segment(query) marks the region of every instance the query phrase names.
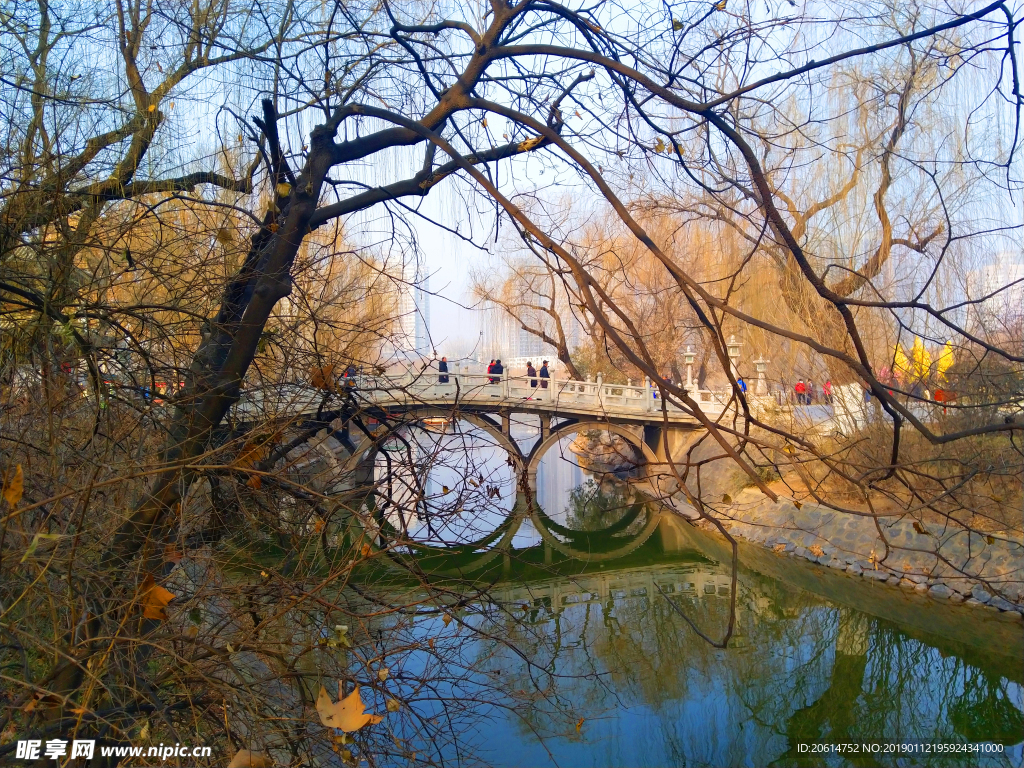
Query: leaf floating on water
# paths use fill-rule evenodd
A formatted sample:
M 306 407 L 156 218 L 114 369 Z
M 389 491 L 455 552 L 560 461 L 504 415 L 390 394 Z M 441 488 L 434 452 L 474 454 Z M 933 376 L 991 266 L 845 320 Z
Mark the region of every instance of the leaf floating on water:
M 803 505 L 802 504 L 802 503 L 796 500 L 794 500 L 794 504 L 797 509 L 801 509 Z
M 913 525 L 914 530 L 919 534 L 927 534 L 928 531 L 918 522 L 914 520 Z
M 723 494 L 722 501 L 723 504 L 731 504 L 733 500 L 732 501 L 732 497 L 728 494 Z
M 365 712 L 365 705 L 361 698 L 358 685 L 349 696 L 343 698 L 341 684 L 339 681 L 339 702 L 333 702 L 322 685 L 316 704 L 316 708 L 322 724 L 327 727 L 336 728 L 349 733 L 354 732 L 366 726 L 378 723 L 382 720 L 383 716 Z
M 152 574 L 147 574 L 144 580 L 140 591 L 142 596 L 143 616 L 148 619 L 163 620 L 169 619 L 165 608 L 177 595 L 156 584 Z
M 995 544 L 995 539 L 992 535 L 987 535 L 985 538 L 987 544 L 991 545 Z
M 24 478 L 22 465 L 18 464 L 9 478 L 5 479 L 2 493 L 3 497 L 12 508 L 16 506 L 23 496 L 24 488 Z

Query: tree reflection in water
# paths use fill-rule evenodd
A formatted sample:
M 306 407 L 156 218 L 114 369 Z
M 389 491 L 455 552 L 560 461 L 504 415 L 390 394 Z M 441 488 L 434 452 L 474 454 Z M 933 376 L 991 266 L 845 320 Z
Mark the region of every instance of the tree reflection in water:
M 743 573 L 739 581 L 737 632 L 726 650 L 715 649 L 691 633 L 666 600 L 671 598 L 704 632 L 719 633 L 728 620 L 728 567 L 693 553 L 669 553 L 655 537 L 618 569 L 615 562 L 576 568 L 574 576 L 535 579 L 527 586 L 495 587 L 493 603 L 514 608 L 507 614 L 489 613 L 479 626 L 504 640 L 478 643 L 487 673 L 500 673 L 511 690 L 537 690 L 537 667 L 553 673 L 543 689 L 555 698 L 515 711 L 515 716 L 489 727 L 482 757 L 501 764 L 618 765 L 823 765 L 822 757 L 799 753 L 798 744 L 832 742 L 993 742 L 1007 745 L 1003 755 L 904 757 L 899 765 L 1020 765 L 1022 739 L 1022 676 L 1008 656 L 1006 673 L 976 667 L 947 648 L 932 645 L 887 622 L 755 574 Z M 621 498 L 605 502 L 595 510 L 572 509 L 566 521 L 586 530 L 614 524 L 630 506 Z M 896 765 L 895 757 L 880 754 L 830 758 L 829 765 Z
M 560 524 L 537 509 L 533 520 L 546 536 L 541 545 L 506 551 L 478 573 L 460 570 L 458 594 L 468 594 L 467 585 L 479 585 L 479 598 L 456 608 L 458 622 L 471 631 L 441 625 L 438 616 L 399 618 L 409 648 L 432 648 L 423 661 L 446 659 L 443 677 L 460 681 L 448 691 L 420 689 L 404 698 L 424 721 L 438 715 L 428 702 L 457 699 L 463 708 L 460 721 L 467 727 L 439 759 L 459 762 L 468 754 L 498 765 L 902 765 L 1020 765 L 1024 738 L 1021 661 L 1007 648 L 981 649 L 890 622 L 824 598 L 754 572 L 741 572 L 738 582 L 736 630 L 726 649 L 718 649 L 698 638 L 676 613 L 679 608 L 707 635 L 720 637 L 729 619 L 731 573 L 702 546 L 704 535 L 642 503 L 624 484 L 591 481 L 571 493 Z M 883 754 L 822 757 L 800 751 L 800 744 L 893 742 L 956 743 L 981 741 L 1007 745 L 1003 754 L 893 756 Z M 404 663 L 417 680 L 434 678 L 412 652 Z M 782 570 L 807 567 L 783 560 Z M 936 603 L 936 612 L 953 610 Z

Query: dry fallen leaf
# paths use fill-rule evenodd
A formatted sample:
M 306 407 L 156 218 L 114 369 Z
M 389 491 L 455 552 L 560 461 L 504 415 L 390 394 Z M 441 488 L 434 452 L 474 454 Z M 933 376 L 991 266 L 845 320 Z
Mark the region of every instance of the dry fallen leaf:
M 802 507 L 802 503 L 798 501 L 794 500 L 794 504 L 797 509 L 801 509 Z
M 360 551 L 362 556 L 365 557 L 369 556 L 372 550 L 368 543 L 362 546 Z
M 396 699 L 392 698 L 387 701 L 386 706 L 388 712 L 394 713 L 399 711 L 401 706 L 400 702 Z
M 919 523 L 915 521 L 913 525 L 914 530 L 919 534 L 926 534 L 927 530 Z
M 148 573 L 144 580 L 140 591 L 143 607 L 143 616 L 149 619 L 166 620 L 168 617 L 165 609 L 169 602 L 177 596 L 157 584 L 152 575 Z
M 22 465 L 18 464 L 9 478 L 5 478 L 2 494 L 4 498 L 13 509 L 21 499 L 24 491 L 24 478 Z
M 451 615 L 447 613 L 443 615 L 443 620 L 444 624 L 446 627 L 452 622 L 452 618 Z
M 339 681 L 339 701 L 333 703 L 322 685 L 316 704 L 316 708 L 322 724 L 327 727 L 340 729 L 346 732 L 354 732 L 369 724 L 376 724 L 382 720 L 383 716 L 365 712 L 365 705 L 361 699 L 358 685 L 349 696 L 342 698 L 342 689 Z
M 581 731 L 582 726 L 586 719 L 581 717 L 577 722 L 576 725 L 576 729 L 577 733 L 580 733 Z
M 379 680 L 384 683 L 388 678 L 389 674 L 389 667 L 381 667 L 378 671 L 377 675 Z
M 226 768 L 272 768 L 273 764 L 270 758 L 263 754 L 256 752 L 252 752 L 246 749 L 240 749 L 234 756 Z
M 723 494 L 722 501 L 723 504 L 730 504 L 732 503 L 732 499 L 730 495 L 728 494 Z

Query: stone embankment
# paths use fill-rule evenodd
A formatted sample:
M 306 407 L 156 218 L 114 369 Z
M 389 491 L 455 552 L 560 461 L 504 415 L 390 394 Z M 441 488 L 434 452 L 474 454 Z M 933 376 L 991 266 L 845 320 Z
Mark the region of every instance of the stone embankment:
M 879 581 L 941 600 L 1005 612 L 1008 619 L 1021 620 L 1024 609 L 1024 543 L 1019 535 L 1014 537 L 1005 533 L 978 534 L 958 528 L 924 524 L 906 515 L 878 516 L 843 513 L 815 504 L 780 498 L 774 503 L 755 488 L 737 490 L 727 506 L 716 505 L 724 525 L 731 535 L 759 544 L 782 556 L 805 559 L 857 577 Z M 672 501 L 680 513 L 692 519 L 695 511 L 684 502 Z M 715 530 L 708 521 L 699 521 L 698 526 Z

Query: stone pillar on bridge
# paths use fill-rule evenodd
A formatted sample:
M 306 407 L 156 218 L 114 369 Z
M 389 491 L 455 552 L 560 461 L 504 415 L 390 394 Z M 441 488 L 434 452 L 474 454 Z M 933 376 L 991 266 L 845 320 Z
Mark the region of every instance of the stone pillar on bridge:
M 757 374 L 757 380 L 755 390 L 756 395 L 763 395 L 767 394 L 767 386 L 765 378 L 765 374 L 767 365 L 770 361 L 763 358 L 764 357 L 759 357 L 754 363 Z
M 507 410 L 501 413 L 501 427 L 502 433 L 506 436 L 510 436 L 510 414 Z
M 692 376 L 692 372 L 695 356 L 689 344 L 684 355 L 684 359 L 686 367 L 686 391 L 692 391 L 693 387 Z

